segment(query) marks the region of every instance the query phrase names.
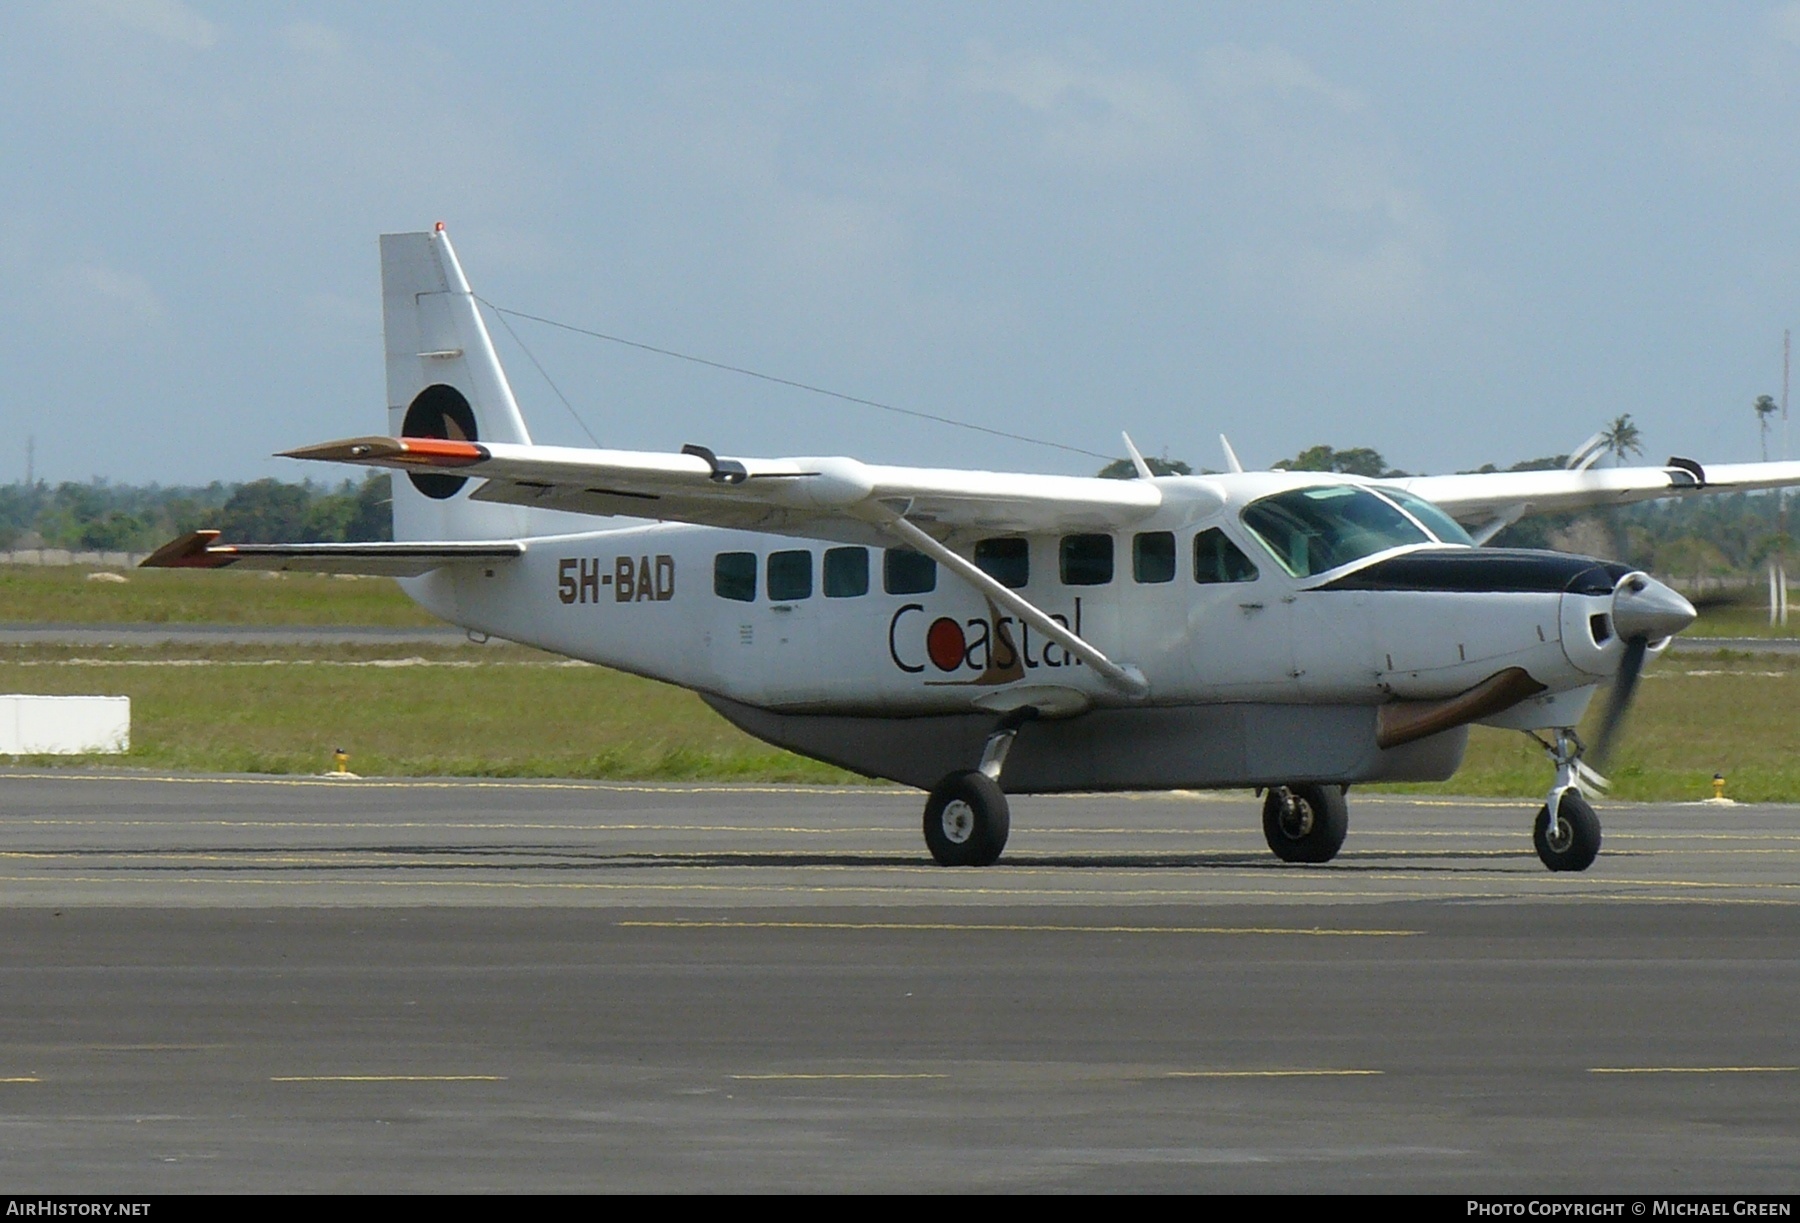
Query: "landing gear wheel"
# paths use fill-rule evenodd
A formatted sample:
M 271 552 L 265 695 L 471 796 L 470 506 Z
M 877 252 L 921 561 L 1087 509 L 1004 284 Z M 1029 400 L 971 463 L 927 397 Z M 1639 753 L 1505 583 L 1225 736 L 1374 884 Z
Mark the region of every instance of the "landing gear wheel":
M 996 782 L 977 770 L 950 774 L 932 790 L 925 809 L 923 827 L 925 840 L 934 859 L 943 866 L 987 866 L 998 860 L 1005 846 L 1010 828 L 1009 807 L 1005 796 Z
M 1601 844 L 1601 825 L 1592 807 L 1578 791 L 1570 790 L 1564 793 L 1558 805 L 1558 817 L 1552 827 L 1547 805 L 1540 808 L 1534 827 L 1533 840 L 1539 857 L 1550 871 L 1583 871 L 1595 860 Z
M 1270 788 L 1264 802 L 1263 823 L 1266 840 L 1273 853 L 1283 861 L 1298 863 L 1322 863 L 1330 861 L 1339 851 L 1347 833 L 1348 820 L 1347 803 L 1341 788 L 1334 786 L 1296 785 Z

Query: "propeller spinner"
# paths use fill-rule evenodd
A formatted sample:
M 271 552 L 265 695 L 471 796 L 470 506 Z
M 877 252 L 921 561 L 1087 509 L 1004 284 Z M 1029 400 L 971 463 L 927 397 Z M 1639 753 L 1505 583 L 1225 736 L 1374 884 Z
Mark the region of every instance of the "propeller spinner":
M 1594 768 L 1605 771 L 1635 693 L 1651 645 L 1669 638 L 1692 624 L 1698 615 L 1692 604 L 1678 592 L 1642 572 L 1630 572 L 1620 579 L 1613 592 L 1612 626 L 1626 645 L 1591 756 Z

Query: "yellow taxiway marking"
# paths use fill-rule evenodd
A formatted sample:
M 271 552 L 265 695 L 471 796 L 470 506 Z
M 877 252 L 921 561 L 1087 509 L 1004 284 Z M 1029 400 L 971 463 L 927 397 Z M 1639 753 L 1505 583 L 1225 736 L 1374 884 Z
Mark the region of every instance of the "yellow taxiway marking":
M 0 1083 L 35 1083 L 43 1081 L 37 1076 L 13 1076 L 9 1077 L 0 1077 Z
M 597 896 L 662 895 L 668 893 L 821 896 L 896 895 L 907 891 L 907 881 L 833 885 L 778 885 L 759 883 L 682 883 L 532 881 L 476 879 L 369 879 L 130 875 L 111 876 L 57 875 L 0 876 L 0 883 L 32 885 L 67 884 L 210 887 L 271 890 L 348 888 L 408 891 L 544 892 L 553 894 L 586 893 Z M 1100 893 L 1111 900 L 1208 897 L 1295 900 L 1360 900 L 1378 893 L 1290 886 L 1275 888 L 1200 887 L 1209 876 L 1199 875 L 1189 887 L 1115 889 Z M 1538 889 L 1522 897 L 1518 892 L 1455 886 L 1383 890 L 1377 894 L 1383 899 L 1538 900 L 1547 902 L 1603 899 L 1643 903 L 1659 899 L 1652 891 L 1613 893 L 1594 891 L 1567 893 Z M 948 885 L 931 890 L 934 896 L 994 898 L 1015 901 L 1028 898 L 1091 898 L 1097 893 L 1086 889 L 1021 886 L 1002 888 Z M 1708 903 L 1800 904 L 1800 898 L 1737 898 L 1709 894 Z M 1721 885 L 1742 888 L 1793 887 L 1787 884 L 1748 883 Z M 919 868 L 918 874 L 944 875 L 934 868 Z M 1151 927 L 1155 930 L 1182 932 L 1180 927 Z M 1423 933 L 1410 931 L 1374 931 L 1365 933 Z M 1274 929 L 1269 933 L 1299 933 L 1293 930 Z M 1345 933 L 1321 929 L 1320 934 Z
M 806 1080 L 924 1080 L 947 1079 L 949 1075 L 941 1073 L 872 1073 L 789 1073 L 733 1074 L 727 1077 L 737 1081 Z
M 484 789 L 617 792 L 624 793 L 691 794 L 746 793 L 847 795 L 860 794 L 915 794 L 914 790 L 878 785 L 850 787 L 809 786 L 794 784 L 719 784 L 697 783 L 667 784 L 542 781 L 431 780 L 403 778 L 357 778 L 346 782 L 334 781 L 329 774 L 306 777 L 237 777 L 119 774 L 74 774 L 7 772 L 8 779 L 78 782 L 136 782 L 173 784 L 295 787 L 320 786 L 333 788 L 475 790 Z
M 1320 1077 L 1363 1077 L 1384 1075 L 1385 1071 L 1373 1069 L 1339 1069 L 1317 1068 L 1311 1069 L 1223 1070 L 1170 1071 L 1161 1076 L 1167 1078 L 1203 1078 L 1210 1079 Z
M 272 1076 L 269 1081 L 274 1082 L 465 1082 L 469 1081 L 492 1082 L 505 1081 L 505 1076 L 493 1075 L 419 1075 L 391 1074 L 387 1075 L 321 1075 L 299 1076 Z
M 1393 929 L 1349 929 L 1258 927 L 1198 927 L 989 923 L 828 922 L 799 920 L 791 921 L 679 920 L 627 920 L 617 924 L 623 927 L 681 929 L 811 929 L 834 930 L 1060 932 L 1155 934 L 1278 935 L 1365 937 L 1393 937 L 1419 935 L 1424 931 Z
M 1759 1066 L 1722 1066 L 1606 1067 L 1590 1068 L 1588 1073 L 1599 1074 L 1725 1074 L 1748 1073 L 1789 1073 L 1800 1072 L 1800 1065 L 1763 1065 Z

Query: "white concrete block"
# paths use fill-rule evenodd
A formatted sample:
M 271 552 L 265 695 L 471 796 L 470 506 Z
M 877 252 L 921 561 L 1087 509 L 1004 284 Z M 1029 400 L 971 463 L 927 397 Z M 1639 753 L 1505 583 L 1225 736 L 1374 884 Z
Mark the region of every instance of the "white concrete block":
M 123 753 L 129 750 L 130 698 L 122 696 L 58 696 L 11 694 L 0 696 L 0 755 Z

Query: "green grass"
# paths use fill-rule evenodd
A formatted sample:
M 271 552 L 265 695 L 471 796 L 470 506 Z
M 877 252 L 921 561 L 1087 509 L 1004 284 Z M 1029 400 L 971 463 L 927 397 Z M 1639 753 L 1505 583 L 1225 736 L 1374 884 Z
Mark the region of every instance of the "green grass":
M 1711 797 L 1713 773 L 1725 775 L 1727 796 L 1742 801 L 1800 802 L 1800 658 L 1725 653 L 1712 655 L 1667 655 L 1651 665 L 1642 682 L 1609 774 L 1615 798 L 1648 801 L 1695 800 Z M 1389 787 L 1407 792 L 1539 797 L 1548 787 L 1550 772 L 1546 755 L 1523 734 L 1474 727 L 1463 767 L 1448 783 Z M 1604 690 L 1596 697 L 1584 730 L 1591 736 L 1608 693 Z
M 331 648 L 208 647 L 140 649 L 0 648 L 0 691 L 129 695 L 133 698 L 133 750 L 123 763 L 148 768 L 290 773 L 324 772 L 338 745 L 351 752 L 351 769 L 366 775 L 539 776 L 845 782 L 850 774 L 764 745 L 729 726 L 690 692 L 517 647 L 335 647 Z M 1800 659 L 1765 656 L 1708 657 L 1675 652 L 1652 665 L 1612 773 L 1618 798 L 1653 800 L 1706 798 L 1714 771 L 1725 773 L 1731 798 L 1800 802 Z M 132 571 L 126 584 L 89 582 L 82 568 L 0 567 L 0 622 L 436 625 L 388 580 L 223 572 Z M 1466 763 L 1447 784 L 1388 787 L 1407 791 L 1533 797 L 1544 791 L 1550 774 L 1543 754 L 1522 734 L 1474 728 Z M 1726 607 L 1707 609 L 1693 635 L 1738 636 L 1769 632 L 1764 612 Z M 46 758 L 39 763 L 120 763 L 120 758 Z M 411 659 L 438 665 L 353 665 Z
M 768 746 L 737 731 L 685 690 L 516 647 L 389 650 L 370 648 L 77 649 L 18 647 L 0 653 L 0 691 L 124 695 L 132 698 L 132 749 L 126 757 L 41 757 L 33 763 L 116 763 L 158 769 L 301 774 L 327 771 L 338 746 L 350 753 L 350 770 L 363 775 L 628 778 L 845 782 L 853 775 Z
M 1690 635 L 1700 637 L 1800 637 L 1800 616 L 1790 614 L 1790 622 L 1787 626 L 1770 625 L 1766 602 L 1759 605 L 1733 604 L 1710 606 L 1702 609 L 1699 620 L 1686 632 Z
M 345 625 L 407 627 L 443 624 L 411 602 L 391 579 L 308 574 L 280 574 L 225 570 L 129 570 L 124 583 L 89 580 L 90 569 L 83 567 L 0 566 L 0 623 L 194 623 L 248 625 Z
M 343 746 L 359 774 L 851 782 L 851 774 L 769 747 L 735 730 L 685 690 L 520 648 L 445 646 L 392 650 L 385 647 L 283 648 L 241 647 L 89 650 L 71 647 L 14 647 L 0 653 L 0 691 L 129 695 L 133 700 L 133 749 L 126 758 L 43 758 L 38 763 L 123 763 L 145 768 L 312 774 L 329 769 L 334 748 Z M 1647 674 L 1612 773 L 1615 797 L 1649 801 L 1709 797 L 1713 772 L 1725 773 L 1729 796 L 1746 801 L 1800 801 L 1800 758 L 1795 751 L 1800 659 L 1731 655 L 1722 657 L 1664 657 Z M 1465 767 L 1448 783 L 1386 787 L 1406 792 L 1536 797 L 1551 776 L 1544 755 L 1522 734 L 1474 728 Z

